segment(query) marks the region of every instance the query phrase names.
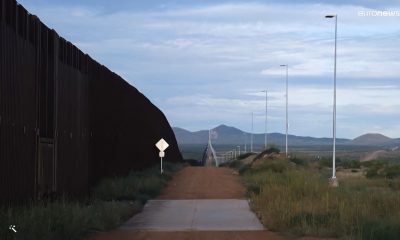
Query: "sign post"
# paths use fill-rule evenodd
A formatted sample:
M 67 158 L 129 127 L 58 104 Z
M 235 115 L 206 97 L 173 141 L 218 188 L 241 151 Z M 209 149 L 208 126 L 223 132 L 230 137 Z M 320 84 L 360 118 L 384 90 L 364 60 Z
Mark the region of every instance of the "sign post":
M 163 167 L 162 161 L 165 156 L 165 152 L 164 152 L 169 146 L 169 144 L 162 138 L 155 144 L 156 146 L 159 150 L 160 151 L 159 154 L 161 164 L 160 165 L 160 172 L 162 175 L 163 171 L 163 169 L 162 165 Z

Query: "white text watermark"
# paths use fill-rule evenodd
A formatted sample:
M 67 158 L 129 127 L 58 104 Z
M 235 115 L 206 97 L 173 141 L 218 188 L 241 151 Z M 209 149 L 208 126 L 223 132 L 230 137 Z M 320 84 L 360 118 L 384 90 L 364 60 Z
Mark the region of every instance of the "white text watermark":
M 358 12 L 358 16 L 365 17 L 400 17 L 400 10 L 368 10 L 366 11 L 360 11 Z

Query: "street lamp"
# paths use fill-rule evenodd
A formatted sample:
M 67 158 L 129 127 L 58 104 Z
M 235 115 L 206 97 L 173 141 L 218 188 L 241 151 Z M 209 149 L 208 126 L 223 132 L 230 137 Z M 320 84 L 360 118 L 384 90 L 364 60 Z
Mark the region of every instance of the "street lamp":
M 252 111 L 251 115 L 252 117 L 251 132 L 251 139 L 250 139 L 251 141 L 250 152 L 253 153 L 253 135 L 254 121 L 254 115 Z
M 260 92 L 265 92 L 266 96 L 266 103 L 265 107 L 266 105 L 265 112 L 265 149 L 267 149 L 267 121 L 268 107 L 267 109 L 268 105 L 267 103 L 268 103 L 267 99 L 268 101 L 268 91 L 266 90 Z
M 286 158 L 288 158 L 288 64 L 284 64 L 286 65 L 279 65 L 282 67 L 286 67 Z
M 335 39 L 334 60 L 334 87 L 333 108 L 333 148 L 332 171 L 331 186 L 337 187 L 338 185 L 338 181 L 336 177 L 336 165 L 335 161 L 336 151 L 336 77 L 337 47 L 337 15 L 335 14 L 333 15 L 326 15 L 325 18 L 335 18 Z
M 245 142 L 244 148 L 244 152 L 247 153 L 247 137 L 246 132 L 242 133 L 244 134 L 244 144 Z

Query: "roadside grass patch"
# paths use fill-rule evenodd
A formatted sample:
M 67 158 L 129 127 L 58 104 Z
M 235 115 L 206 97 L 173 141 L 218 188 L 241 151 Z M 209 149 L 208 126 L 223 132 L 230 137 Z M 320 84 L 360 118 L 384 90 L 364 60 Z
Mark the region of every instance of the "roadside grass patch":
M 96 201 L 86 204 L 74 201 L 60 200 L 54 202 L 40 203 L 6 209 L 4 208 L 0 210 L 0 225 L 7 226 L 11 224 L 16 225 L 18 232 L 14 234 L 7 228 L 0 230 L 1 239 L 43 240 L 46 239 L 69 240 L 82 239 L 89 234 L 97 232 L 110 230 L 121 224 L 131 216 L 140 211 L 142 207 L 141 203 L 137 202 Z
M 368 179 L 364 177 L 352 178 L 341 180 L 338 188 L 329 187 L 327 178 L 324 173 L 312 170 L 308 167 L 285 160 L 268 160 L 258 166 L 245 172 L 243 177 L 247 186 L 247 193 L 251 201 L 251 208 L 256 212 L 260 219 L 267 228 L 276 231 L 284 231 L 299 236 L 307 235 L 323 237 L 337 237 L 345 239 L 400 239 L 400 193 L 398 189 L 400 185 L 397 179 Z
M 18 232 L 14 234 L 6 227 L 0 227 L 0 239 L 11 240 L 78 240 L 83 239 L 89 235 L 98 232 L 107 231 L 115 228 L 140 211 L 147 200 L 158 195 L 171 177 L 172 173 L 178 170 L 183 166 L 179 164 L 165 163 L 164 168 L 165 174 L 160 175 L 159 168 L 155 167 L 139 172 L 132 172 L 126 176 L 104 179 L 94 188 L 91 197 L 82 201 L 71 200 L 66 198 L 58 199 L 54 201 L 45 201 L 32 203 L 21 206 L 0 207 L 0 226 L 16 225 Z
M 158 195 L 166 184 L 170 177 L 167 173 L 160 176 L 159 168 L 154 167 L 140 172 L 133 172 L 129 173 L 126 177 L 120 178 L 122 177 L 107 178 L 102 180 L 93 190 L 93 197 L 97 199 L 108 201 L 117 200 L 119 201 L 124 200 L 129 200 L 133 201 L 137 200 L 144 203 L 149 199 L 154 197 Z

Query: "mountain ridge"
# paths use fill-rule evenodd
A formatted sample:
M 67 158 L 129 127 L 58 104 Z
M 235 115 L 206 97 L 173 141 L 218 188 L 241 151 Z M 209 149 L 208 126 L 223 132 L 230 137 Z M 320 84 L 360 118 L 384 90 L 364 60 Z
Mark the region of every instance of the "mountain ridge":
M 213 138 L 213 144 L 241 144 L 245 143 L 250 144 L 250 137 L 251 133 L 246 132 L 234 127 L 222 124 L 212 129 L 216 132 L 216 138 Z M 378 133 L 367 133 L 353 139 L 341 138 L 336 138 L 336 143 L 339 145 L 367 145 L 392 146 L 400 144 L 400 139 L 390 138 Z M 208 140 L 208 136 L 209 130 L 201 130 L 192 132 L 183 128 L 177 127 L 172 127 L 179 144 L 206 144 Z M 289 134 L 288 137 L 288 141 L 290 145 L 302 146 L 313 145 L 332 145 L 332 138 L 325 137 L 298 136 Z M 281 133 L 274 132 L 266 134 L 269 145 L 271 143 L 278 145 L 284 145 L 286 136 Z M 253 144 L 259 145 L 264 144 L 264 133 L 255 133 L 253 136 Z
M 386 144 L 391 142 L 396 139 L 394 139 L 390 138 L 382 134 L 378 133 L 367 133 L 357 137 L 352 140 L 352 144 L 363 145 L 367 145 L 378 144 L 376 145 Z

